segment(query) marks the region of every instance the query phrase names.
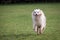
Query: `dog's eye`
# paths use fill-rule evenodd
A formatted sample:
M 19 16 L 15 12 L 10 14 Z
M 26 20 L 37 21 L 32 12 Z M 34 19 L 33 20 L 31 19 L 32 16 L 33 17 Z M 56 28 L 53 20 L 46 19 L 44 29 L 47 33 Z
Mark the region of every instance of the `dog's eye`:
M 36 13 L 35 11 L 34 13 Z
M 37 13 L 39 13 L 38 11 Z

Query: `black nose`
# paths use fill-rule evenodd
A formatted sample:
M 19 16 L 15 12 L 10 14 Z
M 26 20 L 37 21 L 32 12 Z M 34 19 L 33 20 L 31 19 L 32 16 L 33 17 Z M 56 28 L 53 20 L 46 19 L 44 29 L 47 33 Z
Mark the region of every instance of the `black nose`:
M 37 15 L 37 14 L 36 13 L 36 15 Z

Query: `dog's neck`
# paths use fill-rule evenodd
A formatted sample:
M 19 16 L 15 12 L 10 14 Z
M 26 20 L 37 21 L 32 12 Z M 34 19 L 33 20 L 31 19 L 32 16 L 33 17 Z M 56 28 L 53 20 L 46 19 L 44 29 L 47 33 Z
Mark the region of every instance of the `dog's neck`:
M 40 17 L 41 16 L 35 16 L 35 21 L 39 21 Z
M 40 16 L 35 16 L 36 25 L 39 26 L 40 24 Z

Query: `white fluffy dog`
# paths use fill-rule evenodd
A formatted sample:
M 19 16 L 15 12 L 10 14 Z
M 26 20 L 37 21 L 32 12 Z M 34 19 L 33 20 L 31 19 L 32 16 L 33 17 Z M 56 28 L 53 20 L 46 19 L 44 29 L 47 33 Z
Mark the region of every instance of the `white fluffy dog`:
M 36 34 L 42 34 L 46 26 L 46 18 L 42 10 L 39 9 L 35 9 L 32 13 L 33 26 L 34 31 L 38 33 Z

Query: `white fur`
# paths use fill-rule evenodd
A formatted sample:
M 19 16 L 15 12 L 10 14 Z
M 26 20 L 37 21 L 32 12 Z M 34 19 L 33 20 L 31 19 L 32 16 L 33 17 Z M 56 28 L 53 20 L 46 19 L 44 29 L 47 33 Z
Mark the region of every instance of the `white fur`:
M 32 14 L 33 26 L 34 31 L 37 32 L 37 25 L 41 25 L 41 30 L 44 30 L 42 29 L 46 27 L 46 18 L 42 10 L 38 9 L 35 9 L 32 13 Z M 37 14 L 37 15 L 42 14 L 38 17 L 34 16 Z M 36 21 L 36 19 L 37 19 L 37 20 Z

